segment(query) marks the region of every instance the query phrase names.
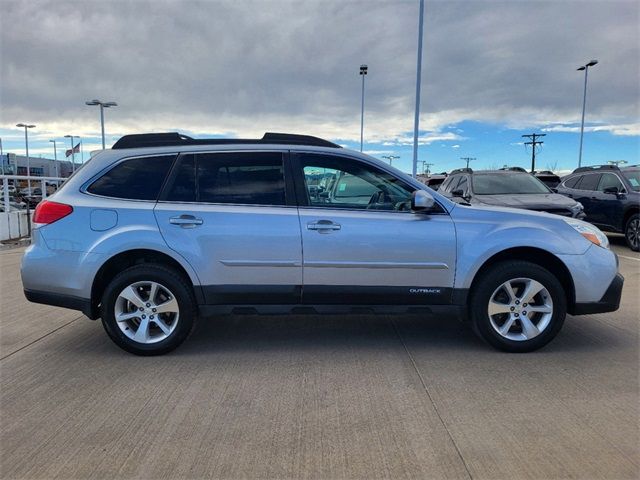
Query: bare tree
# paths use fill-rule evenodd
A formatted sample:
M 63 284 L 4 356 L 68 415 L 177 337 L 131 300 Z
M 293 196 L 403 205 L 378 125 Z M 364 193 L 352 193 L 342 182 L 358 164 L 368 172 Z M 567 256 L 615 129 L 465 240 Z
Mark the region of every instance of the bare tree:
M 558 160 L 556 160 L 552 162 L 547 162 L 547 169 L 553 172 L 554 172 L 557 170 L 558 164 Z

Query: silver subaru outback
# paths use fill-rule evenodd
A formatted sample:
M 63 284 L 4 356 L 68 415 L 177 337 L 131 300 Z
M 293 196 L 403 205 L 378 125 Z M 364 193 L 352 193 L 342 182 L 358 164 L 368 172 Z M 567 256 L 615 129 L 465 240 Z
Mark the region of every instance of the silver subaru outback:
M 31 301 L 81 310 L 89 319 L 101 318 L 106 332 L 117 345 L 134 354 L 153 355 L 172 351 L 188 337 L 197 318 L 224 313 L 295 313 L 342 314 L 365 311 L 390 314 L 413 313 L 457 316 L 469 321 L 476 332 L 494 347 L 514 353 L 540 349 L 558 334 L 566 316 L 617 310 L 624 280 L 617 270 L 617 259 L 600 230 L 580 220 L 529 211 L 456 204 L 403 173 L 375 159 L 315 137 L 267 133 L 261 140 L 193 139 L 177 133 L 125 135 L 113 147 L 94 156 L 51 197 L 37 205 L 31 244 L 23 257 L 21 274 L 26 297 Z

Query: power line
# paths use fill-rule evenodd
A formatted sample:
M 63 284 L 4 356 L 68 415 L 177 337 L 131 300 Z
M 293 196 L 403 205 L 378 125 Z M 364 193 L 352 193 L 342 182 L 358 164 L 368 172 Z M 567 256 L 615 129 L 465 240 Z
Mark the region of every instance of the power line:
M 537 141 L 536 138 L 544 137 L 547 134 L 538 134 L 535 133 L 527 135 L 522 135 L 522 137 L 530 138 L 532 141 L 525 142 L 525 146 L 530 144 L 532 148 L 532 154 L 531 173 L 535 172 L 535 159 L 536 147 L 543 144 L 543 141 Z
M 474 157 L 460 157 L 461 160 L 466 161 L 466 168 L 469 168 L 469 165 L 470 161 L 474 161 L 477 159 Z

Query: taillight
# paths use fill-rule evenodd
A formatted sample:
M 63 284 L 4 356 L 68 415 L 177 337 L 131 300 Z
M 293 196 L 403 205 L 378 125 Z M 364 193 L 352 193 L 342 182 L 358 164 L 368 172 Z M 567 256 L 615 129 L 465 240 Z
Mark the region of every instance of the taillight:
M 51 201 L 43 200 L 36 207 L 33 218 L 33 223 L 44 224 L 49 224 L 57 221 L 73 212 L 73 207 L 69 205 L 64 204 Z

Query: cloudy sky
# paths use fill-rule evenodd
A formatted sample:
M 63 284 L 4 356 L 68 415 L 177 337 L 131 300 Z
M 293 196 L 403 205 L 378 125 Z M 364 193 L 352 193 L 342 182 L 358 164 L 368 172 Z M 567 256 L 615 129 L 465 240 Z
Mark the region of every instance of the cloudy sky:
M 360 105 L 359 64 L 368 63 L 370 72 L 366 79 L 365 150 L 376 156 L 393 154 L 402 157 L 393 164 L 410 171 L 416 63 L 418 0 L 394 1 L 307 0 L 303 1 L 84 1 L 0 0 L 0 132 L 5 152 L 24 153 L 24 140 L 15 123 L 26 122 L 38 125 L 30 133 L 30 150 L 36 155 L 53 156 L 49 139 L 71 134 L 83 136 L 86 151 L 99 148 L 99 118 L 97 108 L 83 105 L 88 99 L 115 100 L 120 106 L 105 112 L 108 145 L 124 133 L 177 130 L 198 137 L 219 136 L 259 137 L 267 130 L 319 135 L 359 149 Z M 589 73 L 584 162 L 590 164 L 622 159 L 639 164 L 640 142 L 640 4 L 636 1 L 426 1 L 420 159 L 434 164 L 437 171 L 460 167 L 462 156 L 477 157 L 476 166 L 527 165 L 529 156 L 520 135 L 534 131 L 547 133 L 539 158 L 539 167 L 573 168 L 577 160 L 583 77 L 575 68 L 594 58 L 600 61 Z

